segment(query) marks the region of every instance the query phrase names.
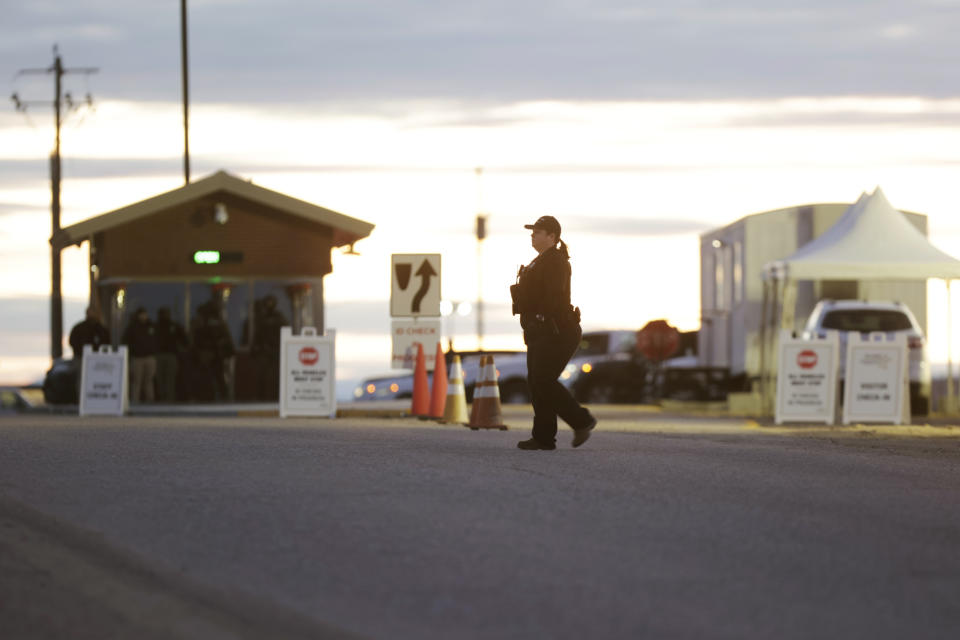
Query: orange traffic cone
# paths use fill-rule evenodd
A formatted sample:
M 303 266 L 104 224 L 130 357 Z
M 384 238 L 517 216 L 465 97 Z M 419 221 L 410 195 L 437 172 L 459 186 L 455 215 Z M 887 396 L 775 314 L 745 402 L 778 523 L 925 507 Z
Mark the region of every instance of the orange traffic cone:
M 417 353 L 414 374 L 414 381 L 412 399 L 411 414 L 415 416 L 428 416 L 430 409 L 430 397 L 429 386 L 422 344 L 417 343 Z
M 440 422 L 444 424 L 468 424 L 468 417 L 461 361 L 459 356 L 455 354 L 451 367 L 451 371 L 448 383 L 445 411 Z
M 507 430 L 507 425 L 503 424 L 501 406 L 495 366 L 493 356 L 481 356 L 480 369 L 480 374 L 475 385 L 470 420 L 467 426 L 476 431 L 481 428 Z
M 441 344 L 438 340 L 437 344 L 433 377 L 432 392 L 430 404 L 430 417 L 439 419 L 443 419 L 447 396 L 447 377 L 445 359 Z

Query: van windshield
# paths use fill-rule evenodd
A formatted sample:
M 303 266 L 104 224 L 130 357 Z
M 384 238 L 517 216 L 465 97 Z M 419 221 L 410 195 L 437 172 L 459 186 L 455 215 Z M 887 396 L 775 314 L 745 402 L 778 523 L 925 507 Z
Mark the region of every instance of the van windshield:
M 892 310 L 862 309 L 830 310 L 825 316 L 822 323 L 822 328 L 844 331 L 871 332 L 875 331 L 884 332 L 907 330 L 912 329 L 912 324 L 909 318 L 901 312 Z

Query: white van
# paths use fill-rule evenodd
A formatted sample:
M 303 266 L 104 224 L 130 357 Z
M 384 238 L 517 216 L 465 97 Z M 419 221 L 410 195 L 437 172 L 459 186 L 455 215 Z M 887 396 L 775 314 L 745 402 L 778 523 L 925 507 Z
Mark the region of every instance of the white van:
M 847 340 L 848 333 L 855 331 L 862 333 L 878 332 L 891 333 L 903 333 L 907 335 L 911 406 L 911 412 L 916 415 L 928 414 L 931 381 L 924 334 L 913 314 L 907 306 L 899 302 L 866 301 L 858 300 L 821 300 L 813 309 L 803 332 L 803 338 L 825 337 L 827 330 L 838 330 L 840 339 L 840 380 L 844 378 Z

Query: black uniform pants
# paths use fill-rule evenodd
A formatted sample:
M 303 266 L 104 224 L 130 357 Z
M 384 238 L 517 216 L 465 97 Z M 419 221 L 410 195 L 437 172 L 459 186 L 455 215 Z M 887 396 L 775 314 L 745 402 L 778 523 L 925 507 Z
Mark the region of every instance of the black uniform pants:
M 577 349 L 582 335 L 578 325 L 560 331 L 558 335 L 550 335 L 537 337 L 528 341 L 527 350 L 527 364 L 528 384 L 534 412 L 533 439 L 543 443 L 555 443 L 558 427 L 558 416 L 574 429 L 586 427 L 590 419 L 590 413 L 579 405 L 567 389 L 559 382 L 558 378 Z

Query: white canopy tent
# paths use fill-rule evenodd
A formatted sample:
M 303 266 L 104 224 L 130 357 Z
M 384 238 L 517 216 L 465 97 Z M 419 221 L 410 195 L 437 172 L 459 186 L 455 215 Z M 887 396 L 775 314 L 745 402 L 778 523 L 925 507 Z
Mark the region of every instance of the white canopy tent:
M 871 195 L 863 194 L 830 229 L 786 258 L 768 263 L 763 270 L 764 287 L 763 318 L 761 326 L 761 371 L 765 403 L 770 390 L 769 377 L 771 361 L 768 341 L 779 332 L 771 330 L 779 314 L 781 328 L 793 329 L 796 299 L 796 281 L 801 280 L 845 279 L 850 280 L 922 280 L 932 278 L 942 279 L 946 282 L 948 306 L 951 280 L 960 278 L 960 261 L 933 246 L 923 234 L 892 206 L 878 187 Z M 948 396 L 952 398 L 953 382 L 948 352 Z M 948 325 L 948 337 L 953 330 Z

